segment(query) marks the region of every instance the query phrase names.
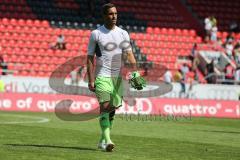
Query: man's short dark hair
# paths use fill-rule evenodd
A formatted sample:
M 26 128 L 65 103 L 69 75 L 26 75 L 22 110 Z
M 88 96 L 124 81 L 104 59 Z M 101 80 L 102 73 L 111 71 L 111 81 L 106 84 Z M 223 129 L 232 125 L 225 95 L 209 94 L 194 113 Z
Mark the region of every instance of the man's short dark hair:
M 111 3 L 106 3 L 108 4 L 104 4 L 102 7 L 102 14 L 105 15 L 108 13 L 108 9 L 115 7 L 115 5 Z

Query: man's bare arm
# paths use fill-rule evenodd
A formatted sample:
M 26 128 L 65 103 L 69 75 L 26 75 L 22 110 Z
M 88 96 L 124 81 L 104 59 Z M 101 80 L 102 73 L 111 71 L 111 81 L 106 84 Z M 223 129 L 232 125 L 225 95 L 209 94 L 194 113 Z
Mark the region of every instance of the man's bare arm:
M 131 65 L 132 69 L 137 70 L 136 60 L 132 51 L 127 51 L 127 59 L 128 61 Z
M 87 58 L 87 72 L 89 84 L 87 85 L 89 85 L 89 89 L 92 91 L 93 91 L 95 78 L 94 77 L 94 56 L 92 56 L 88 55 Z

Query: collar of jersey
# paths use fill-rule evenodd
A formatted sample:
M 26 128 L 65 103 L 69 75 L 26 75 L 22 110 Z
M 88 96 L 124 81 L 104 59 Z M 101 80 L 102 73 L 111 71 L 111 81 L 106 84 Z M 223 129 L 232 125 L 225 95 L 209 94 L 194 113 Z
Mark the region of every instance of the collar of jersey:
M 106 31 L 111 32 L 109 31 L 114 31 L 115 30 L 117 26 L 115 24 L 115 27 L 113 29 L 109 30 L 109 29 L 104 26 L 106 25 L 103 25 L 103 27 Z

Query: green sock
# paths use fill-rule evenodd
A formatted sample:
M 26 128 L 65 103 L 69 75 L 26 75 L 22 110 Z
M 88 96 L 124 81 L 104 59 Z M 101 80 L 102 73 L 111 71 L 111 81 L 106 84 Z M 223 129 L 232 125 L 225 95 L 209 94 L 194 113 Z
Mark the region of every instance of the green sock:
M 104 139 L 106 143 L 111 143 L 110 134 L 110 126 L 109 117 L 109 113 L 102 113 L 100 117 L 100 124 L 102 131 L 102 136 Z
M 99 142 L 100 143 L 106 143 L 104 134 L 103 133 L 103 128 L 102 130 L 101 136 Z
M 107 145 L 108 143 L 112 143 L 112 142 L 110 138 L 110 127 L 108 127 L 104 128 L 104 131 L 103 131 Z

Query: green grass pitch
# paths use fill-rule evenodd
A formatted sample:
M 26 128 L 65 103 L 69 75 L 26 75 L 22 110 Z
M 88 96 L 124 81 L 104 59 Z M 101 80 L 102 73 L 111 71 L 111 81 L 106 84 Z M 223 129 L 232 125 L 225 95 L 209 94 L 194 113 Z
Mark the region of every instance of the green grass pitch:
M 117 116 L 112 133 L 112 139 L 116 145 L 114 152 L 110 153 L 104 152 L 97 149 L 97 144 L 100 130 L 97 119 L 83 122 L 68 122 L 59 120 L 53 113 L 28 113 L 6 112 L 0 112 L 0 160 L 111 160 L 201 160 L 240 160 L 240 120 L 234 119 L 199 118 L 185 119 L 181 119 L 177 121 L 163 119 L 152 121 L 139 121 L 135 119 L 129 120 Z M 48 118 L 50 122 L 40 123 L 35 122 L 44 121 Z

